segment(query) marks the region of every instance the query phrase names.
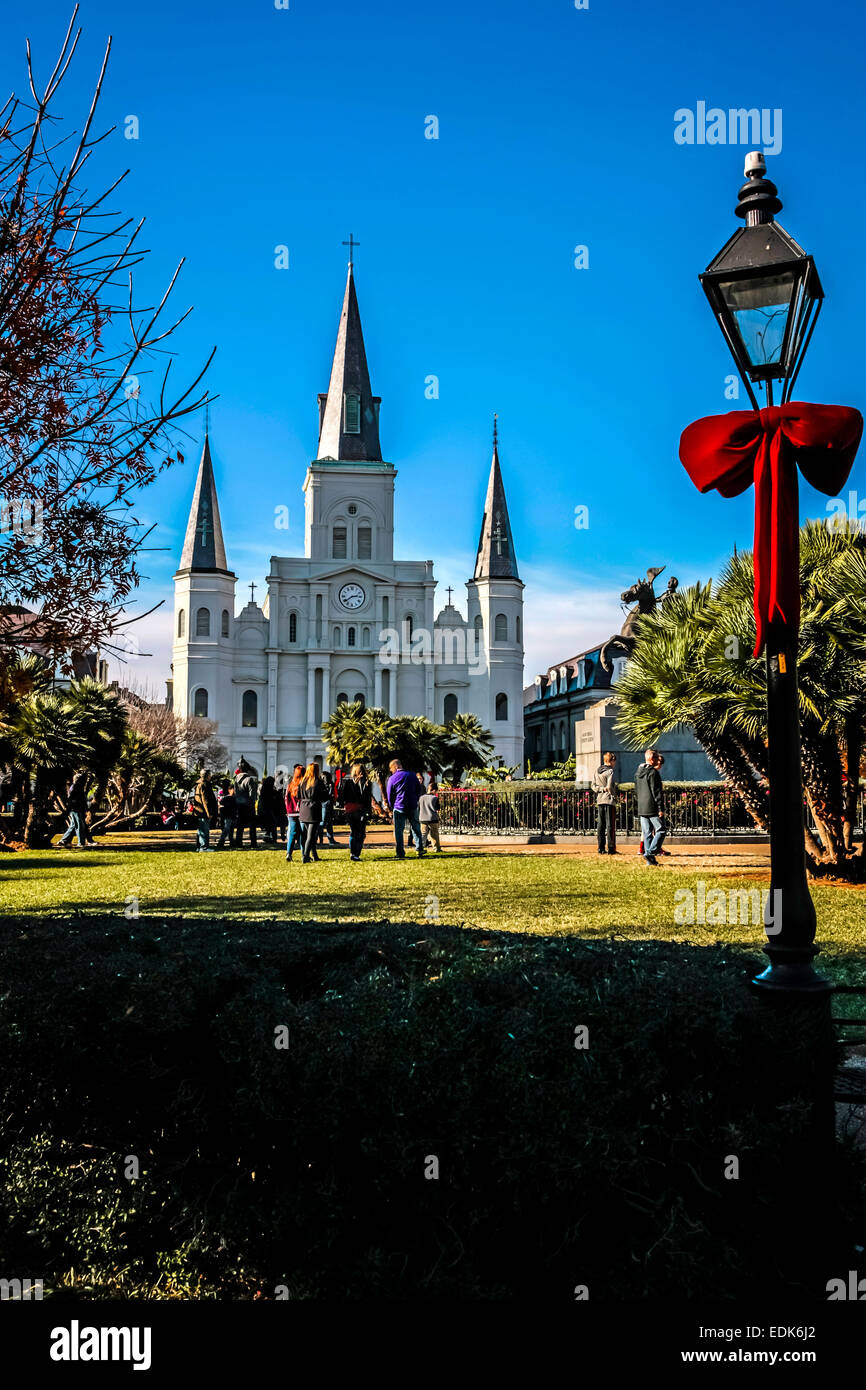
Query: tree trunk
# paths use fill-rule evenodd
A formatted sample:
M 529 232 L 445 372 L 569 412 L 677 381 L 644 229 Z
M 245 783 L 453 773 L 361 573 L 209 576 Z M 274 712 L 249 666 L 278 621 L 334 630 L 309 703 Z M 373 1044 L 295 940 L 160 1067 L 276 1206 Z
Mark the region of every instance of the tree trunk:
M 851 715 L 845 720 L 843 733 L 844 737 L 843 764 L 846 780 L 843 789 L 843 834 L 845 849 L 850 853 L 854 851 L 853 833 L 857 818 L 860 793 L 860 762 L 863 734 L 863 722 L 859 716 Z
M 694 730 L 697 738 L 718 770 L 741 799 L 757 827 L 765 833 L 769 833 L 769 799 L 766 789 L 750 775 L 745 752 L 730 735 L 721 735 L 708 725 L 696 724 Z

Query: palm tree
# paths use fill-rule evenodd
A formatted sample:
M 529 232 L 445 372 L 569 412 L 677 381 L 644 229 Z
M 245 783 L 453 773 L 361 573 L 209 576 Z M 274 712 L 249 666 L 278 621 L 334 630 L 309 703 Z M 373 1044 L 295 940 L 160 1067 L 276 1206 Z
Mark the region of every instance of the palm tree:
M 467 769 L 486 766 L 493 752 L 494 742 L 491 734 L 474 714 L 457 714 L 444 725 L 445 738 L 443 762 L 448 770 L 448 779 L 455 785 L 460 783 Z
M 117 693 L 91 677 L 86 677 L 73 683 L 65 698 L 65 706 L 76 721 L 90 749 L 87 761 L 88 770 L 95 776 L 100 794 L 104 791 L 108 776 L 120 753 L 127 724 L 126 709 Z
M 359 760 L 358 750 L 364 741 L 364 729 L 363 718 L 365 711 L 362 701 L 339 703 L 329 717 L 321 726 L 329 763 L 333 766 L 342 767 L 348 763 Z
M 24 835 L 27 848 L 39 847 L 50 842 L 49 811 L 52 796 L 60 790 L 73 769 L 84 766 L 89 749 L 80 723 L 68 708 L 64 698 L 51 692 L 32 694 L 20 704 L 8 726 L 7 736 L 10 742 L 13 764 L 29 778 L 29 800 Z
M 615 693 L 620 709 L 618 726 L 635 747 L 646 746 L 679 725 L 690 725 L 719 771 L 743 800 L 758 826 L 768 829 L 766 693 L 765 663 L 754 659 L 753 577 L 751 555 L 741 553 L 728 561 L 715 592 L 710 583 L 681 591 L 639 622 L 635 650 Z M 839 866 L 850 852 L 859 786 L 859 762 L 866 720 L 866 538 L 855 525 L 834 530 L 814 521 L 801 529 L 801 624 L 798 665 L 804 788 L 821 840 L 805 829 L 806 846 L 813 870 L 822 865 Z
M 167 781 L 182 783 L 190 778 L 188 772 L 175 758 L 143 735 L 127 728 L 124 732 L 119 753 L 110 773 L 107 790 L 109 803 L 108 811 L 97 824 L 115 826 L 133 821 L 148 810 L 161 795 Z

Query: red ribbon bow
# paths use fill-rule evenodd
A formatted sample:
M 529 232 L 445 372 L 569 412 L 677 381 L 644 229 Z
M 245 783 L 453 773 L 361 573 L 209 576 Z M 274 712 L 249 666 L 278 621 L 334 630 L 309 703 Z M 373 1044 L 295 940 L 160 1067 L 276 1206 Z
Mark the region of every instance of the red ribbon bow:
M 784 405 L 703 418 L 689 425 L 680 438 L 680 460 L 701 493 L 714 488 L 724 497 L 738 496 L 754 481 L 755 493 L 754 572 L 754 606 L 757 634 L 755 657 L 763 651 L 770 625 L 777 622 L 797 632 L 800 612 L 799 564 L 798 467 L 812 487 L 831 496 L 837 493 L 848 478 L 863 432 L 863 419 L 858 409 L 792 402 Z

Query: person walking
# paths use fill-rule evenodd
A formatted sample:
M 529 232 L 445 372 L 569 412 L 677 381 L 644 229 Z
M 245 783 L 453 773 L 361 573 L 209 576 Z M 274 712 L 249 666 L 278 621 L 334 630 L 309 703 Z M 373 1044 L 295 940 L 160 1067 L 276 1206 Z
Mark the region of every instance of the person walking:
M 432 838 L 436 853 L 442 853 L 439 832 L 439 809 L 438 784 L 432 776 L 425 791 L 422 787 L 419 803 L 419 822 L 422 833 L 422 844 L 425 851 L 429 848 L 429 843 Z
M 197 852 L 213 852 L 209 844 L 211 823 L 216 817 L 218 808 L 216 796 L 211 785 L 211 773 L 205 769 L 201 773 L 193 794 L 193 809 L 197 824 Z
M 219 798 L 221 822 L 221 834 L 215 849 L 220 851 L 225 847 L 231 849 L 233 845 L 237 814 L 236 794 L 233 784 L 226 778 L 222 785 Z
M 322 818 L 318 834 L 318 844 L 323 845 L 327 835 L 327 841 L 330 847 L 339 847 L 333 832 L 333 815 L 335 794 L 332 774 L 327 770 L 321 773 L 321 779 L 327 794 L 327 801 L 323 803 Z
M 657 764 L 657 754 L 655 749 L 647 749 L 645 755 L 645 762 L 637 770 L 635 777 L 635 787 L 637 803 L 637 812 L 640 819 L 643 839 L 643 859 L 647 866 L 658 867 L 657 853 L 665 837 L 662 819 L 663 809 L 663 792 L 661 776 Z
M 351 766 L 350 776 L 341 778 L 337 794 L 338 802 L 345 814 L 349 830 L 349 843 L 350 859 L 354 862 L 360 862 L 362 849 L 366 835 L 366 826 L 373 814 L 373 791 L 363 763 L 356 763 Z
M 602 763 L 593 776 L 592 785 L 597 797 L 597 832 L 598 854 L 616 854 L 616 804 L 618 785 L 616 778 L 616 755 L 610 751 L 603 755 Z
M 319 767 L 315 762 L 311 762 L 308 766 L 299 786 L 299 815 L 304 834 L 302 862 L 309 863 L 311 859 L 317 861 L 319 857 L 316 850 L 316 839 L 322 820 L 323 807 L 328 798 Z
M 394 759 L 388 764 L 391 775 L 386 786 L 385 799 L 393 814 L 395 849 L 395 856 L 399 859 L 405 858 L 404 843 L 404 832 L 407 824 L 412 834 L 418 858 L 425 854 L 418 817 L 418 808 L 421 792 L 417 774 L 404 770 L 399 759 Z
M 286 788 L 285 803 L 288 825 L 288 832 L 286 856 L 287 862 L 292 862 L 293 852 L 296 845 L 302 849 L 302 837 L 300 817 L 299 791 L 301 782 L 304 776 L 304 767 L 300 764 L 295 764 L 292 779 Z
M 87 774 L 82 771 L 74 776 L 68 787 L 66 808 L 68 816 L 68 826 L 58 843 L 58 847 L 67 847 L 75 835 L 78 848 L 85 848 L 85 818 L 87 810 Z
M 258 814 L 258 821 L 263 833 L 263 843 L 276 845 L 277 815 L 277 804 L 280 799 L 276 791 L 274 778 L 269 775 L 265 775 L 260 785 L 257 810 Z
M 235 848 L 244 848 L 243 841 L 244 828 L 249 828 L 250 848 L 258 849 L 256 830 L 256 807 L 258 784 L 254 769 L 242 756 L 234 773 L 237 813 Z

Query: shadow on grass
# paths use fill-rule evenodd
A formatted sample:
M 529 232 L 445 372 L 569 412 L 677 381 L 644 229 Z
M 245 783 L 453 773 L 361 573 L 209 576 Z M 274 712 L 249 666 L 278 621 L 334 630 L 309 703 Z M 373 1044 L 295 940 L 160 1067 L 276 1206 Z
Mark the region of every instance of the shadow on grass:
M 747 989 L 761 955 L 662 942 L 590 941 L 405 923 L 162 919 L 17 922 L 0 940 L 3 1134 L 0 1257 L 11 1268 L 38 1268 L 55 1298 L 63 1270 L 87 1268 L 92 1296 L 122 1296 L 131 1290 L 211 1289 L 220 1297 L 271 1297 L 280 1283 L 295 1297 L 573 1300 L 575 1283 L 588 1283 L 593 1299 L 747 1297 L 825 1298 L 826 1280 L 849 1268 L 864 1231 L 863 1172 L 854 1153 L 834 1146 L 826 1112 L 838 1053 L 826 1009 L 791 1014 Z M 802 1202 L 804 1175 L 821 1202 Z M 737 1181 L 725 1177 L 731 1155 L 739 1161 Z M 130 1155 L 140 1164 L 134 1182 L 125 1175 Z

